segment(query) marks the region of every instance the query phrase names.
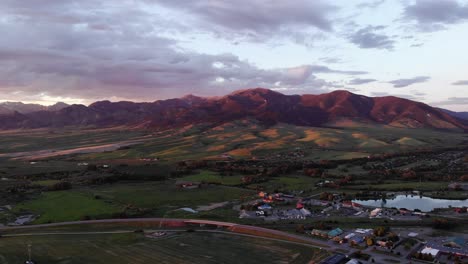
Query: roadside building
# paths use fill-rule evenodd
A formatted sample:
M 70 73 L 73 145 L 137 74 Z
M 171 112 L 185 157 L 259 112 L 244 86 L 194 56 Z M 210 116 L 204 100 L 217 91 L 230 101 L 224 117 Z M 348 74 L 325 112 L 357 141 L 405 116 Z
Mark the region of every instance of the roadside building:
M 311 232 L 311 235 L 322 237 L 324 238 L 328 238 L 328 232 L 323 230 L 315 229 L 314 228 Z
M 261 205 L 257 207 L 259 211 L 260 210 L 271 210 L 272 208 L 272 206 L 268 204 L 264 204 L 262 205 Z
M 429 254 L 433 256 L 434 258 L 439 254 L 440 250 L 434 248 L 426 247 L 421 250 L 422 255 L 423 254 Z
M 382 208 L 377 208 L 373 210 L 372 210 L 369 215 L 369 217 L 376 217 L 380 215 L 382 210 Z
M 311 212 L 307 209 L 305 208 L 303 208 L 299 210 L 304 217 L 308 217 L 311 216 Z
M 339 228 L 336 228 L 328 232 L 328 236 L 331 238 L 341 235 L 343 232 L 343 230 Z

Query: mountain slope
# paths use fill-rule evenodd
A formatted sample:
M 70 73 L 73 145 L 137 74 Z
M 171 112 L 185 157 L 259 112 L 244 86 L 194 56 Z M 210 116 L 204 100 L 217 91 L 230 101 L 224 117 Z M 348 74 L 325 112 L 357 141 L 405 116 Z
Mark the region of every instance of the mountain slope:
M 58 102 L 55 104 L 50 106 L 46 106 L 38 104 L 27 104 L 20 102 L 3 102 L 1 103 L 0 104 L 0 115 L 5 114 L 12 114 L 13 112 L 17 112 L 23 114 L 25 114 L 40 111 L 57 111 L 69 106 L 69 105 L 62 102 Z
M 456 112 L 445 109 L 439 108 L 438 109 L 456 118 L 464 120 L 465 125 L 468 125 L 468 112 Z
M 450 129 L 468 129 L 463 121 L 440 110 L 418 102 L 390 96 L 384 97 L 368 97 L 351 93 L 347 91 L 336 91 L 329 93 L 317 95 L 285 95 L 271 90 L 259 88 L 236 91 L 223 97 L 205 98 L 190 95 L 179 98 L 144 103 L 99 101 L 92 104 L 87 107 L 83 105 L 74 105 L 55 111 L 38 111 L 24 114 L 18 113 L 12 115 L 0 117 L 0 129 L 76 126 L 109 127 L 116 126 L 146 127 L 158 129 L 180 127 L 191 124 L 204 123 L 219 124 L 245 118 L 254 118 L 269 126 L 278 122 L 304 126 L 325 126 L 339 120 L 353 120 L 366 123 L 392 125 L 398 127 Z

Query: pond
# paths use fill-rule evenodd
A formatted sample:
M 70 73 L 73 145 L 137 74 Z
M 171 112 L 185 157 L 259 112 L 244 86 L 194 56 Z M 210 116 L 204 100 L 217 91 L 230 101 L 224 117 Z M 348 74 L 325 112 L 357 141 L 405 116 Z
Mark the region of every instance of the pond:
M 381 199 L 377 200 L 354 200 L 352 201 L 366 206 L 382 207 L 393 208 L 391 207 L 400 208 L 404 208 L 412 210 L 418 209 L 424 212 L 429 212 L 436 208 L 461 207 L 468 207 L 468 200 L 454 200 L 438 199 L 427 197 L 415 195 L 398 195 L 391 199 L 387 199 L 386 202 L 382 201 Z

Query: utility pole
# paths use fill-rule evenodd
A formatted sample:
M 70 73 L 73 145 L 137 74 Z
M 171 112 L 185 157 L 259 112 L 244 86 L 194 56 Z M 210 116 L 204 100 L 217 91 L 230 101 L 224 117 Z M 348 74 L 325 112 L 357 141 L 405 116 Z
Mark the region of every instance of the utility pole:
M 28 259 L 31 263 L 31 249 L 32 245 L 30 244 L 28 244 L 28 257 L 29 257 Z

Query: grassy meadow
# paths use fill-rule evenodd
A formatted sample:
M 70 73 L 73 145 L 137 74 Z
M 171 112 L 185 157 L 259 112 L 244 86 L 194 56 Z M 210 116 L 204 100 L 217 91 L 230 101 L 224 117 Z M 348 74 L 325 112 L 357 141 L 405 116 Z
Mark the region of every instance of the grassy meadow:
M 309 247 L 255 238 L 251 238 L 232 235 L 182 232 L 170 235 L 166 238 L 156 239 L 145 238 L 142 234 L 133 233 L 123 234 L 68 235 L 58 235 L 19 237 L 5 237 L 0 239 L 0 263 L 4 264 L 17 263 L 23 263 L 27 258 L 27 245 L 32 244 L 32 258 L 39 263 L 75 264 L 90 263 L 169 263 L 279 263 L 307 263 L 319 255 L 318 251 Z

